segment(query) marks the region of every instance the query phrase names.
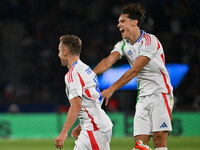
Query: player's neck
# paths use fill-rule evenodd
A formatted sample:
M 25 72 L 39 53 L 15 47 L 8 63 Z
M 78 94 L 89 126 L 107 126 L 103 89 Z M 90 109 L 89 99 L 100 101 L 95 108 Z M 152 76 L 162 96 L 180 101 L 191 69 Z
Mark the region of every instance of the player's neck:
M 132 45 L 135 44 L 138 39 L 141 35 L 140 29 L 138 27 L 133 33 L 130 39 L 130 41 Z
M 72 57 L 68 58 L 68 65 L 67 66 L 69 70 L 71 69 L 73 64 L 80 59 L 78 58 L 80 57 L 74 56 L 70 56 Z

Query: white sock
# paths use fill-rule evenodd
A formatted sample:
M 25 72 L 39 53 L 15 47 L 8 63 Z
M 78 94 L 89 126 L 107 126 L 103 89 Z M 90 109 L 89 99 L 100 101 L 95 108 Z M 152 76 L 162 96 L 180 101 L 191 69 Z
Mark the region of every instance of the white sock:
M 160 148 L 155 148 L 155 150 L 168 150 L 168 148 L 166 147 L 158 147 Z

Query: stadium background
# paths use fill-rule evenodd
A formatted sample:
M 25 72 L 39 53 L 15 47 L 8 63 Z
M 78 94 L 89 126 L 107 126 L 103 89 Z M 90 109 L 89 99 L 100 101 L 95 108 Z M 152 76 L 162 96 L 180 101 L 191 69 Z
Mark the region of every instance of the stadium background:
M 60 66 L 60 61 L 58 57 L 58 49 L 59 37 L 64 34 L 74 34 L 80 37 L 83 42 L 83 47 L 81 57 L 83 61 L 93 67 L 102 59 L 108 55 L 112 49 L 115 43 L 122 39 L 117 27 L 120 8 L 129 2 L 134 2 L 136 1 L 114 0 L 45 0 L 41 1 L 29 0 L 1 0 L 0 3 L 0 139 L 0 146 L 10 142 L 2 139 L 21 139 L 26 138 L 33 139 L 46 139 L 47 138 L 54 139 L 59 132 L 65 119 L 69 104 L 64 89 L 64 76 L 67 71 L 67 69 Z M 174 115 L 172 119 L 174 130 L 170 138 L 172 139 L 176 136 L 175 141 L 179 141 L 182 137 L 192 137 L 191 140 L 195 141 L 194 137 L 200 137 L 200 64 L 200 0 L 144 0 L 140 2 L 146 7 L 146 17 L 142 29 L 157 36 L 163 46 L 165 51 L 166 63 L 181 63 L 189 65 L 189 70 L 178 87 L 174 90 L 175 100 Z M 112 96 L 109 106 L 104 108 L 109 114 L 115 125 L 113 136 L 117 138 L 125 138 L 132 135 L 132 118 L 134 114 L 134 107 L 137 94 L 137 90 L 119 90 Z M 125 59 L 118 61 L 116 66 L 127 63 Z M 200 145 L 196 143 L 197 149 L 200 149 Z M 5 150 L 10 149 L 5 146 Z

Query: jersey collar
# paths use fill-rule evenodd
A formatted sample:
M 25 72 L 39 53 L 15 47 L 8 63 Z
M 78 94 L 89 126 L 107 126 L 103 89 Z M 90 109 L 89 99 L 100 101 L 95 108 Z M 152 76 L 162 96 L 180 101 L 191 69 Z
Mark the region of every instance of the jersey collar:
M 140 37 L 136 40 L 136 44 L 138 42 L 141 42 L 139 41 L 143 38 L 142 37 L 146 32 L 142 30 L 140 31 L 141 33 Z
M 77 60 L 77 61 L 73 63 L 72 67 L 76 65 L 76 63 L 77 65 L 79 60 Z

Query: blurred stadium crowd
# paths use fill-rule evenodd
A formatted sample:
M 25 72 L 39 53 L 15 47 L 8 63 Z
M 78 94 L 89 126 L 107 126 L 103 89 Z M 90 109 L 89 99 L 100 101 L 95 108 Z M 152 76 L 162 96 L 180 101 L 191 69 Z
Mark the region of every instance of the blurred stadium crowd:
M 83 48 L 81 56 L 82 60 L 91 66 L 95 66 L 99 61 L 108 55 L 117 41 L 121 40 L 121 35 L 117 28 L 119 13 L 122 6 L 132 1 L 116 0 L 47 0 L 38 1 L 32 0 L 1 0 L 0 3 L 0 102 L 0 112 L 14 111 L 29 112 L 37 112 L 66 111 L 65 105 L 69 106 L 64 89 L 64 76 L 68 69 L 60 66 L 60 61 L 58 57 L 58 49 L 59 37 L 64 34 L 74 34 L 80 37 L 83 42 Z M 146 7 L 146 18 L 144 23 L 142 29 L 157 36 L 164 48 L 166 57 L 166 63 L 186 63 L 191 67 L 189 71 L 178 88 L 174 90 L 175 100 L 175 111 L 200 111 L 200 0 L 144 0 L 140 2 Z M 117 91 L 111 100 L 110 105 L 107 109 L 111 111 L 132 111 L 133 106 L 137 95 L 137 91 Z M 127 63 L 126 59 L 122 59 L 117 64 Z

